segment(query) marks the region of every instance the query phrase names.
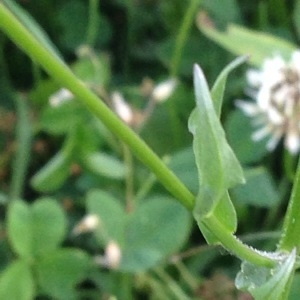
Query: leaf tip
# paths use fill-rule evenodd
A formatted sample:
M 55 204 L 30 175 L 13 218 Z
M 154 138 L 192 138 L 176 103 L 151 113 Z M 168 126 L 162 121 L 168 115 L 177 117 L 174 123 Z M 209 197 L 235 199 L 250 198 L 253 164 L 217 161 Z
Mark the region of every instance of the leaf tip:
M 197 64 L 194 64 L 194 70 L 193 68 L 194 74 L 194 81 L 195 83 L 197 79 L 197 81 L 199 80 L 200 82 L 204 82 L 206 81 L 205 78 L 202 68 Z
M 194 76 L 195 75 L 198 73 L 202 74 L 203 73 L 201 67 L 197 64 L 195 63 L 193 67 L 194 72 Z

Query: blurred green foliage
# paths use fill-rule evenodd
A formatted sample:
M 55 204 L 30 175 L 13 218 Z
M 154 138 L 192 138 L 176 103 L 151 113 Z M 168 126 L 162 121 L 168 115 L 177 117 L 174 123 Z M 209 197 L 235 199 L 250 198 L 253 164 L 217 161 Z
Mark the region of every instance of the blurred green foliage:
M 120 299 L 217 299 L 244 297 L 234 288 L 233 279 L 238 269 L 237 261 L 229 256 L 220 256 L 215 246 L 207 247 L 204 238 L 193 228 L 190 214 L 172 199 L 141 164 L 134 159 L 123 144 L 74 99 L 52 106 L 48 99 L 62 88 L 0 33 L 0 200 L 1 210 L 0 233 L 0 299 L 53 299 L 106 299 L 115 294 Z M 29 0 L 17 2 L 22 8 L 23 23 L 29 22 L 38 36 L 49 36 L 49 47 L 69 65 L 77 76 L 113 109 L 112 92 L 121 92 L 133 111 L 135 124 L 130 124 L 165 161 L 195 195 L 198 190 L 199 182 L 191 145 L 192 137 L 187 128 L 188 118 L 194 106 L 192 71 L 194 63 L 200 63 L 211 86 L 224 66 L 233 59 L 234 55 L 251 53 L 250 63 L 258 65 L 276 46 L 287 57 L 300 41 L 300 1 L 265 0 L 261 1 L 231 0 L 199 0 L 184 37 L 177 68 L 172 65 L 188 9 L 193 1 L 183 0 L 101 0 L 96 8 L 96 20 L 91 13 L 95 0 Z M 276 246 L 271 234 L 280 228 L 290 190 L 295 164 L 282 148 L 273 153 L 267 153 L 264 141 L 255 144 L 251 139 L 252 126 L 248 118 L 234 108 L 234 100 L 245 97 L 246 82 L 244 76 L 247 64 L 232 72 L 226 86 L 221 116 L 228 140 L 245 170 L 246 184 L 233 189 L 230 193 L 236 207 L 239 223 L 238 234 L 242 236 L 249 232 L 257 232 L 250 244 L 272 249 Z M 26 154 L 28 159 L 17 200 L 10 197 L 16 194 L 11 183 L 14 174 L 21 171 L 14 163 L 20 143 L 16 130 L 28 125 L 22 121 L 16 99 L 20 93 L 27 106 L 31 129 L 31 145 Z M 151 89 L 169 76 L 176 76 L 179 81 L 175 91 L 167 101 L 151 106 Z M 101 255 L 105 258 L 107 245 L 112 240 L 117 241 L 123 255 L 117 269 L 95 263 L 94 256 Z M 86 214 L 97 215 L 100 221 L 93 233 L 83 231 L 75 235 L 73 231 Z M 297 273 L 292 287 L 290 299 L 296 299 L 299 291 L 299 277 Z M 270 238 L 260 240 L 263 231 L 270 232 Z M 199 12 L 205 18 L 199 29 Z M 271 43 L 265 40 L 272 35 Z

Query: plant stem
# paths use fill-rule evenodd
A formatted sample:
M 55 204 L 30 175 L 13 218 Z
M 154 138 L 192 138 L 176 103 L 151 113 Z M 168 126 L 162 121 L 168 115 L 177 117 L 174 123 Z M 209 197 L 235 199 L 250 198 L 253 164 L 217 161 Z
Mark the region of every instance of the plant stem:
M 171 60 L 170 73 L 170 77 L 175 78 L 178 76 L 178 72 L 180 65 L 184 48 L 189 35 L 190 30 L 193 23 L 195 13 L 197 12 L 197 7 L 201 0 L 190 0 L 190 4 L 185 13 L 181 24 L 177 36 L 175 43 L 175 49 Z M 179 146 L 181 141 L 180 128 L 180 123 L 176 109 L 174 103 L 168 101 L 168 111 L 170 118 L 171 125 L 174 144 L 174 146 Z
M 275 265 L 275 261 L 266 254 L 260 252 L 242 243 L 237 237 L 230 233 L 225 230 L 222 225 L 217 218 L 213 214 L 203 219 L 202 223 L 206 226 L 208 230 L 216 236 L 221 243 L 224 248 L 238 257 L 242 260 L 246 260 L 255 264 L 267 267 L 272 267 Z
M 295 247 L 297 248 L 297 252 L 299 253 L 300 247 L 300 241 L 299 237 L 300 233 L 300 160 L 299 160 L 295 178 L 291 195 L 283 227 L 282 235 L 278 246 L 279 250 L 290 251 Z
M 157 179 L 151 172 L 146 179 L 146 180 L 143 181 L 143 183 L 137 192 L 135 198 L 135 202 L 138 202 L 147 196 L 147 195 L 153 187 L 157 180 Z M 162 158 L 162 160 L 168 167 L 168 164 L 170 160 L 168 156 L 166 156 Z
M 18 20 L 7 8 L 4 3 L 0 2 L 0 27 L 15 43 L 44 68 L 45 71 L 59 82 L 63 86 L 67 88 L 96 116 L 104 123 L 108 129 L 126 143 L 135 155 L 147 166 L 148 166 L 170 193 L 182 203 L 187 208 L 191 210 L 194 204 L 194 196 L 176 176 L 172 171 L 168 169 L 156 154 L 147 146 L 145 142 L 138 137 L 135 132 L 128 127 L 93 93 L 73 74 L 69 68 L 37 40 Z
M 129 213 L 133 211 L 135 207 L 134 194 L 134 166 L 132 154 L 130 150 L 127 145 L 123 144 L 123 150 L 124 162 L 126 166 L 126 176 L 125 180 L 126 184 L 126 211 Z
M 98 7 L 99 9 L 99 0 L 89 0 L 89 16 L 88 20 L 89 20 L 87 31 L 87 39 L 86 41 L 89 46 L 93 47 L 95 44 L 97 38 L 99 22 Z
M 142 199 L 146 197 L 146 196 L 152 188 L 156 181 L 156 177 L 151 173 L 150 174 L 147 178 L 147 179 L 143 181 L 143 183 L 141 187 L 138 191 L 135 197 L 135 202 L 139 202 Z
M 25 98 L 20 95 L 16 95 L 15 100 L 17 111 L 18 121 L 16 131 L 16 144 L 17 148 L 16 150 L 15 157 L 12 168 L 12 176 L 10 190 L 10 199 L 13 200 L 22 198 L 22 194 L 27 168 L 29 161 L 31 145 L 31 131 L 32 133 L 29 117 L 29 111 L 27 103 Z
M 187 285 L 191 290 L 193 293 L 199 287 L 199 283 L 200 283 L 199 277 L 195 277 L 188 269 L 185 264 L 183 264 L 181 260 L 177 260 L 174 264 L 179 273 L 181 277 Z
M 116 295 L 116 299 L 133 300 L 133 298 L 134 300 L 132 291 L 133 285 L 133 278 L 132 274 L 128 273 L 123 273 L 119 272 L 115 274 L 114 275 L 114 282 L 118 285 L 114 286 L 114 292 Z
M 159 276 L 160 280 L 164 282 L 166 287 L 168 288 L 173 295 L 174 299 L 187 300 L 191 299 L 184 293 L 184 292 L 175 280 L 168 275 L 162 268 L 158 268 L 156 269 L 155 270 L 155 274 Z
M 189 34 L 192 24 L 193 24 L 194 16 L 197 11 L 197 7 L 200 3 L 200 0 L 191 0 L 188 9 L 187 9 L 183 18 L 175 44 L 175 48 L 172 59 L 171 64 L 171 77 L 175 77 L 178 75 L 178 71 L 184 47 L 185 44 Z

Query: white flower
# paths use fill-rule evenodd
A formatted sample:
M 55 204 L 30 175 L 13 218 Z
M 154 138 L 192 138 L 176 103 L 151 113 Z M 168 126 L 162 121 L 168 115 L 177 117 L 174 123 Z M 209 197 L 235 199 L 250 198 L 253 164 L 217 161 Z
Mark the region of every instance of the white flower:
M 87 215 L 77 224 L 73 230 L 73 234 L 77 235 L 79 234 L 93 231 L 99 226 L 100 222 L 98 215 L 90 214 L 88 215 Z
M 133 111 L 129 104 L 126 101 L 120 92 L 115 91 L 115 92 L 112 93 L 111 97 L 114 108 L 116 113 L 125 123 L 130 124 L 133 122 L 133 118 L 134 116 Z
M 96 256 L 95 258 L 95 262 L 100 265 L 111 269 L 117 269 L 119 266 L 121 262 L 122 254 L 120 247 L 115 241 L 111 240 L 106 246 L 104 256 Z
M 285 62 L 281 56 L 276 55 L 272 58 L 266 59 L 260 70 L 254 70 L 252 69 L 247 72 L 247 80 L 250 86 L 249 94 L 256 102 L 249 102 L 238 100 L 235 104 L 247 115 L 255 118 L 255 125 L 260 127 L 253 133 L 252 137 L 254 141 L 258 141 L 268 136 L 267 149 L 272 152 L 279 142 L 283 137 L 285 148 L 292 154 L 297 154 L 300 149 L 300 51 L 294 51 L 289 62 Z
M 56 92 L 57 93 L 52 94 L 49 98 L 49 102 L 51 106 L 56 107 L 67 101 L 72 100 L 74 96 L 73 95 L 68 89 L 64 88 L 61 89 Z
M 110 241 L 107 246 L 105 250 L 105 258 L 107 266 L 113 269 L 117 269 L 120 264 L 121 260 L 121 250 L 118 244 L 114 241 Z
M 170 78 L 172 79 L 169 79 L 160 83 L 154 87 L 151 97 L 157 102 L 163 102 L 165 101 L 171 96 L 175 89 L 177 85 L 177 80 L 174 78 Z

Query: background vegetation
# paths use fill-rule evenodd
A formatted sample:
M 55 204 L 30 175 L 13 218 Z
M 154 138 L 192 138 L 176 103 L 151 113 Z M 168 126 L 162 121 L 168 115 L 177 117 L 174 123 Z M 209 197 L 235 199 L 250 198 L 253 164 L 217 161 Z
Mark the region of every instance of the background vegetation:
M 238 291 L 234 286 L 234 278 L 240 267 L 240 261 L 214 246 L 208 246 L 186 209 L 175 202 L 149 171 L 134 158 L 126 146 L 115 137 L 75 99 L 55 106 L 49 104 L 49 98 L 59 90 L 60 86 L 50 78 L 6 37 L 0 33 L 0 207 L 1 211 L 0 266 L 4 279 L 0 285 L 0 295 L 14 299 L 60 299 L 121 299 L 252 299 L 248 294 Z M 115 91 L 121 92 L 135 112 L 131 126 L 170 167 L 195 195 L 198 190 L 198 177 L 192 149 L 192 138 L 186 123 L 195 104 L 192 76 L 193 63 L 201 64 L 210 86 L 224 67 L 234 56 L 212 41 L 196 24 L 197 15 L 205 13 L 207 22 L 222 31 L 231 23 L 278 36 L 296 45 L 300 36 L 300 1 L 188 0 L 111 0 L 107 1 L 85 0 L 29 0 L 18 2 L 45 31 L 61 55 L 77 76 L 113 108 L 111 95 Z M 253 143 L 250 137 L 252 130 L 250 120 L 234 107 L 235 99 L 247 99 L 246 91 L 245 70 L 250 67 L 244 64 L 231 74 L 227 84 L 222 112 L 222 120 L 229 140 L 244 168 L 247 184 L 231 190 L 231 196 L 237 211 L 239 223 L 237 234 L 242 240 L 259 248 L 274 250 L 290 193 L 296 158 L 291 156 L 280 145 L 274 153 L 266 152 L 265 141 Z M 151 89 L 162 81 L 174 77 L 178 79 L 176 90 L 168 99 L 149 108 L 151 101 Z M 122 253 L 121 263 L 116 266 L 107 263 L 107 249 L 112 241 L 118 242 Z M 94 232 L 77 231 L 79 222 L 88 214 L 97 215 L 100 221 Z M 298 299 L 300 277 L 296 274 L 289 299 Z M 21 286 L 1 295 L 1 288 L 13 280 Z M 22 259 L 30 260 L 34 276 L 29 275 Z M 13 199 L 24 199 L 15 205 L 7 213 L 7 205 Z

